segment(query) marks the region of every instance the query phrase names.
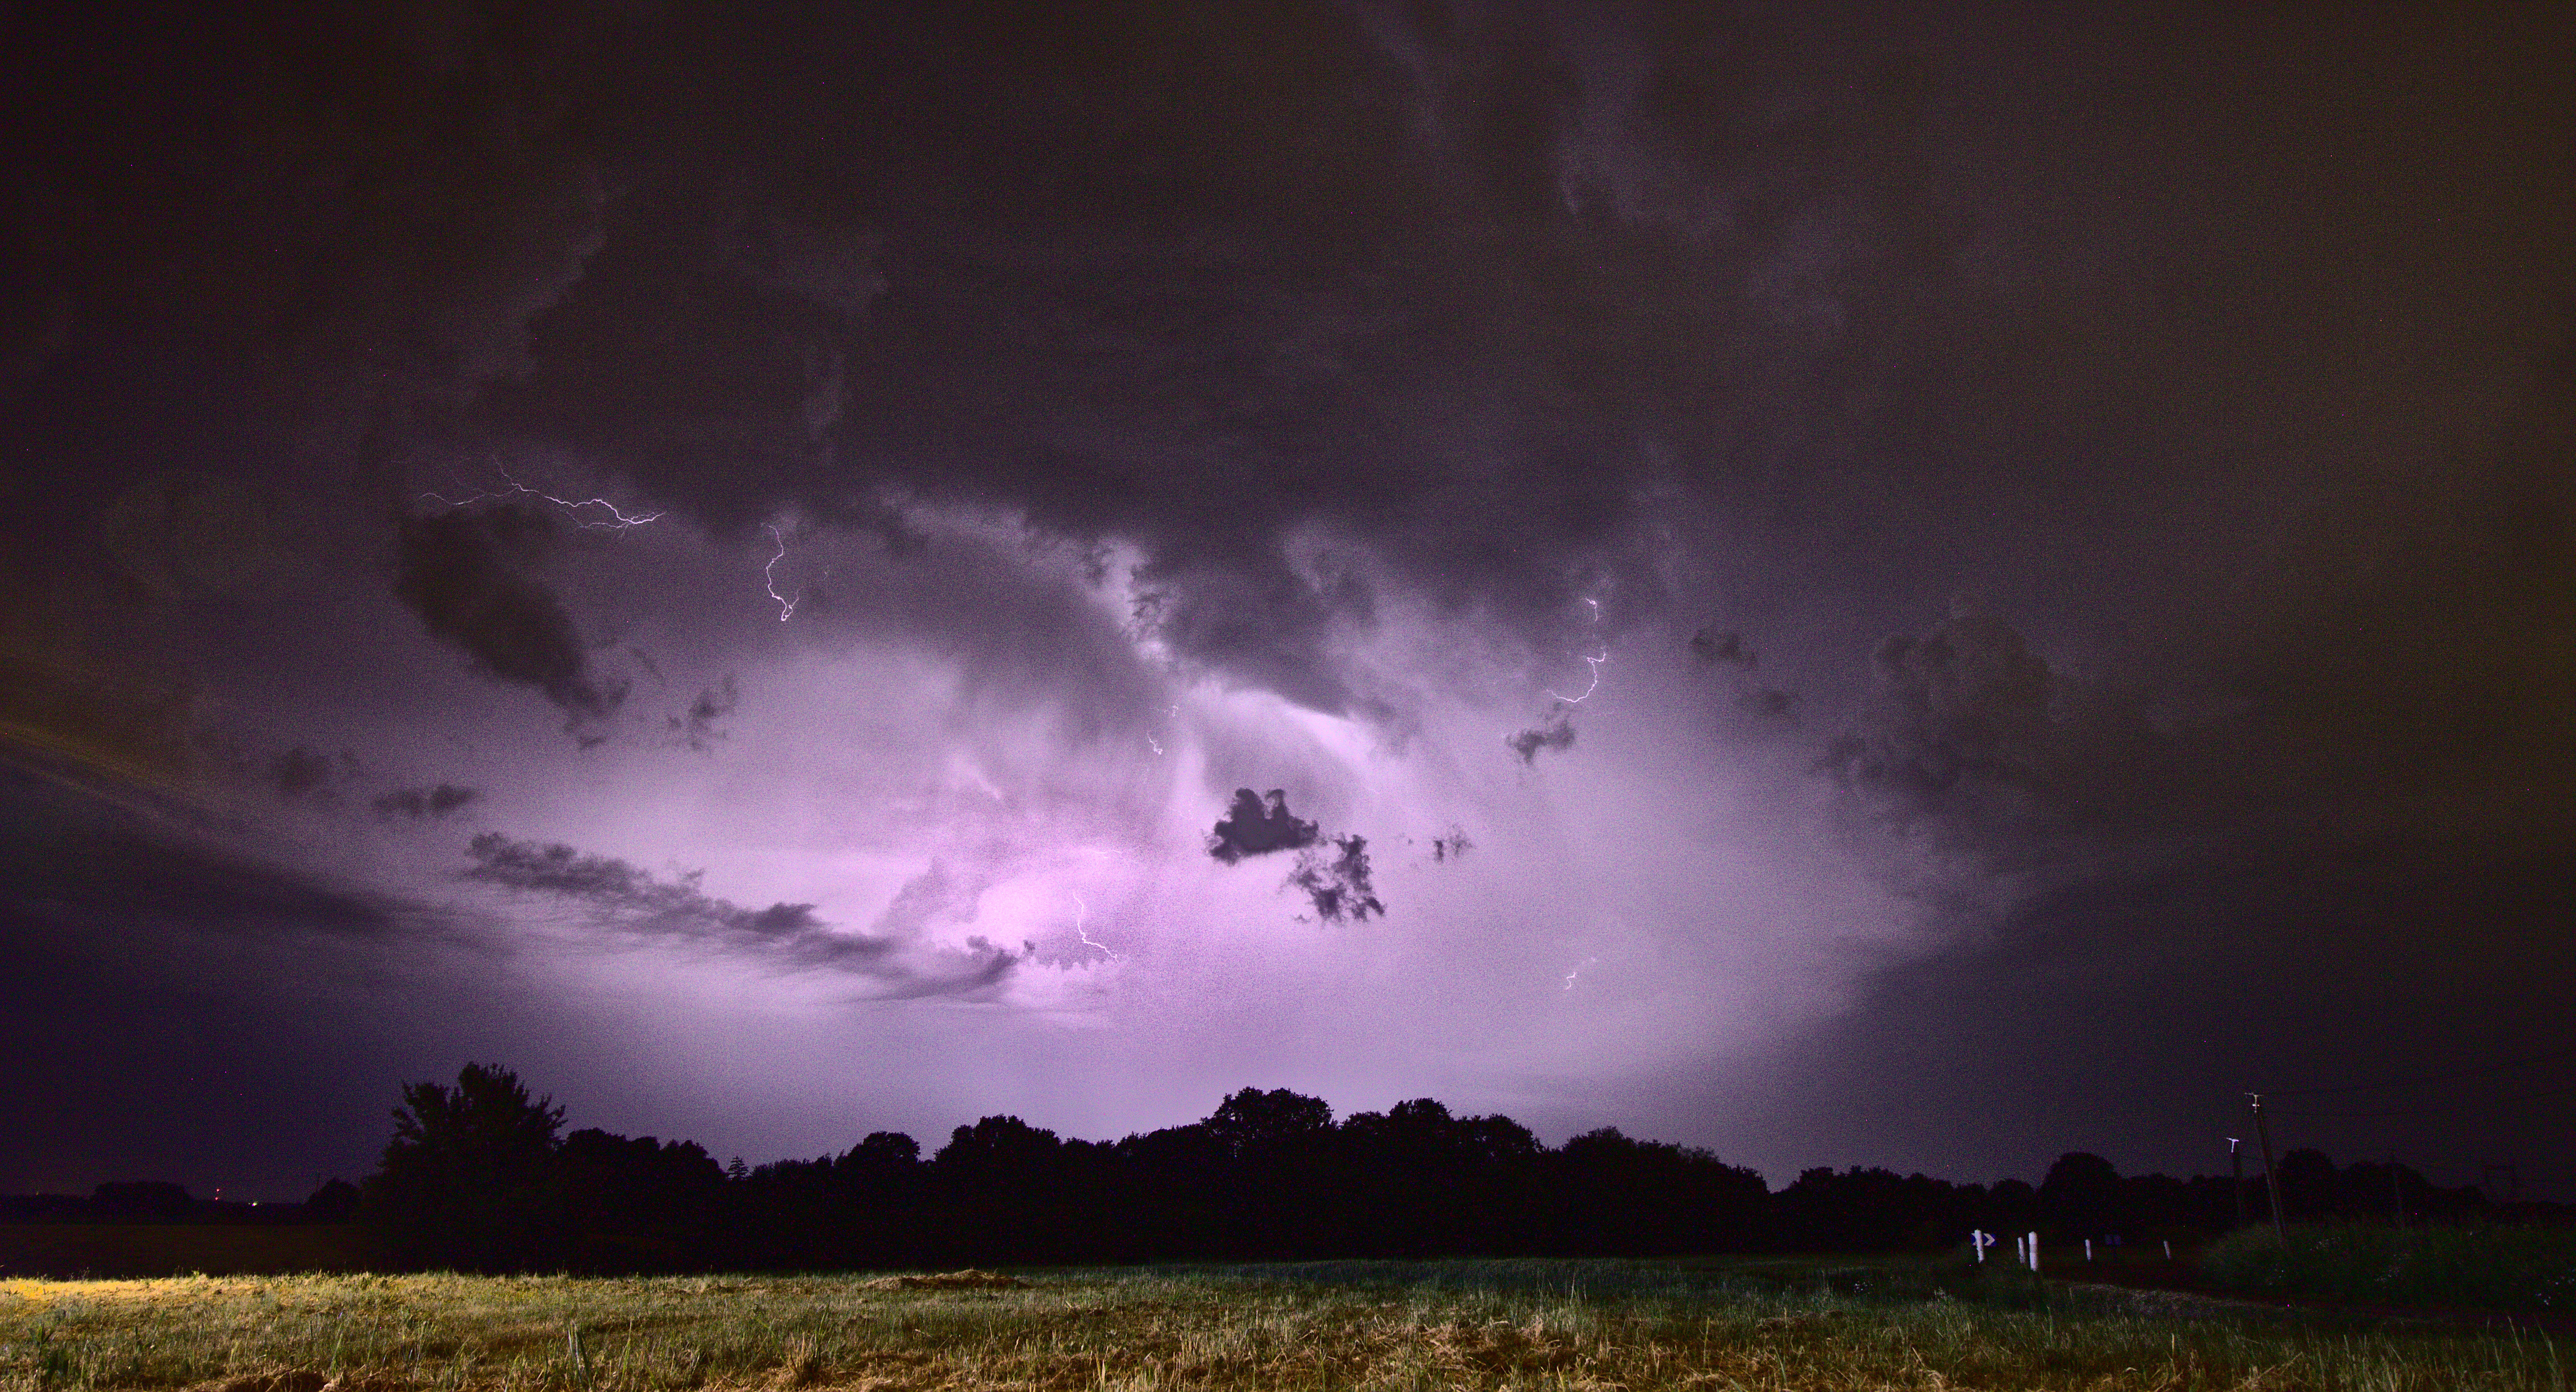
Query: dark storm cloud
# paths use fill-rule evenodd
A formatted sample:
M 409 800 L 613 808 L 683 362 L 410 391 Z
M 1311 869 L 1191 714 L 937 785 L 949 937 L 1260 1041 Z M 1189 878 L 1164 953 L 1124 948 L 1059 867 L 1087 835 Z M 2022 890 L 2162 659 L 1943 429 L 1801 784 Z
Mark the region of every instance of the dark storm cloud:
M 441 782 L 431 787 L 408 787 L 391 790 L 373 798 L 370 804 L 381 817 L 403 816 L 415 820 L 440 820 L 460 811 L 481 799 L 480 789 Z
M 490 384 L 475 420 L 613 464 L 723 532 L 750 541 L 777 510 L 876 528 L 885 499 L 1006 506 L 1060 535 L 1141 545 L 1149 627 L 1185 657 L 1322 710 L 1354 708 L 1326 635 L 1374 612 L 1368 588 L 1313 573 L 1282 541 L 1311 524 L 1366 543 L 1410 586 L 1539 633 L 1564 625 L 1574 597 L 1614 576 L 1632 609 L 1652 605 L 1661 586 L 1634 530 L 1643 489 L 1816 429 L 1796 415 L 1846 416 L 1839 394 L 1778 389 L 1827 348 L 1873 357 L 1913 304 L 1878 306 L 1894 276 L 1944 276 L 1903 138 L 1923 117 L 1896 77 L 1793 117 L 1765 117 L 1742 49 L 1791 36 L 1649 16 L 1574 23 L 1509 8 L 1425 30 L 1392 15 L 1317 7 L 1239 27 L 1091 17 L 1081 37 L 986 30 L 918 12 L 856 34 L 812 18 L 759 32 L 697 19 L 647 41 L 683 44 L 733 73 L 723 90 L 762 93 L 759 111 L 705 89 L 680 92 L 613 43 L 594 60 L 650 96 L 597 114 L 601 141 L 658 170 L 619 199 L 577 285 L 533 318 L 530 372 Z M 864 156 L 820 172 L 787 146 L 746 138 L 709 164 L 710 141 L 790 126 Z M 800 74 L 825 51 L 838 53 L 826 99 Z
M 733 714 L 741 699 L 737 678 L 728 673 L 713 687 L 702 689 L 684 712 L 668 717 L 668 727 L 672 734 L 694 751 L 707 752 L 726 737 L 719 723 Z
M 1760 687 L 1739 692 L 1736 699 L 1739 706 L 1759 718 L 1787 722 L 1796 722 L 1798 697 L 1796 692 L 1776 688 Z
M 105 781 L 13 762 L 0 762 L 0 807 L 15 830 L 0 848 L 0 894 L 13 912 L 77 928 L 106 918 L 168 934 L 207 932 L 285 939 L 316 937 L 357 941 L 463 940 L 460 927 L 424 907 L 226 844 L 211 831 L 192 828 L 184 804 L 162 807 L 148 794 L 119 790 Z
M 817 916 L 811 904 L 778 903 L 757 910 L 708 895 L 699 888 L 699 873 L 665 881 L 621 859 L 583 853 L 568 845 L 514 840 L 499 833 L 483 833 L 468 846 L 475 863 L 462 878 L 578 904 L 593 923 L 644 937 L 752 954 L 803 967 L 829 968 L 872 978 L 883 987 L 871 995 L 893 998 L 968 994 L 996 984 L 1013 970 L 1018 957 L 975 938 L 964 952 L 922 950 L 921 931 L 952 905 L 950 882 L 939 869 L 906 886 L 872 935 L 841 933 Z
M 1314 846 L 1321 835 L 1318 823 L 1297 818 L 1287 808 L 1285 790 L 1273 789 L 1265 797 L 1248 788 L 1237 788 L 1228 811 L 1212 828 L 1208 842 L 1209 855 L 1230 866 L 1248 857 Z
M 2226 1172 L 2225 1135 L 2246 1135 L 2245 1092 L 2368 1083 L 2460 1069 L 2550 1050 L 2564 1040 L 2561 950 L 2576 910 L 2556 853 L 2529 848 L 2464 855 L 2459 847 L 2409 840 L 2344 846 L 2235 847 L 2111 870 L 2027 899 L 1951 950 L 1888 964 L 1865 980 L 1848 1017 L 1796 1033 L 1755 1066 L 1771 1094 L 1739 1124 L 1786 1127 L 1804 1137 L 1778 1164 L 1898 1162 L 1956 1174 L 2036 1174 L 2070 1147 L 2119 1157 L 2122 1169 Z M 2562 1058 L 2557 1068 L 2469 1087 L 2361 1092 L 2297 1105 L 2275 1096 L 2268 1107 L 2278 1145 L 2325 1147 L 2340 1159 L 2394 1153 L 2465 1183 L 2496 1158 L 2562 1155 L 2571 1138 L 2563 1106 L 2520 1096 L 2573 1082 Z M 1815 1095 L 1848 1099 L 1819 1115 Z
M 1576 732 L 1569 713 L 1561 709 L 1552 713 L 1538 725 L 1517 732 L 1505 739 L 1506 746 L 1526 764 L 1533 764 L 1540 752 L 1564 752 L 1572 748 L 1576 739 Z
M 271 757 L 265 769 L 266 779 L 279 796 L 291 801 L 309 798 L 329 800 L 335 797 L 331 786 L 336 779 L 356 772 L 354 759 L 345 755 L 338 761 L 298 744 Z
M 1229 866 L 1251 857 L 1291 849 L 1298 853 L 1285 883 L 1307 896 L 1322 921 L 1363 920 L 1384 913 L 1384 905 L 1374 894 L 1365 839 L 1357 835 L 1325 835 L 1316 822 L 1296 818 L 1287 808 L 1285 791 L 1273 789 L 1264 797 L 1247 788 L 1238 788 L 1226 815 L 1217 822 L 1207 842 L 1210 855 Z M 1446 859 L 1452 850 L 1461 855 L 1468 846 L 1462 833 L 1435 841 L 1435 858 Z
M 1373 915 L 1383 916 L 1386 906 L 1374 895 L 1371 865 L 1364 838 L 1355 834 L 1326 838 L 1330 851 L 1313 846 L 1301 851 L 1287 882 L 1308 896 L 1318 918 L 1323 922 L 1364 921 Z
M 1964 605 L 1921 639 L 1898 634 L 1883 642 L 1874 656 L 1876 688 L 1866 724 L 1835 738 L 1815 763 L 1873 817 L 1902 835 L 1919 832 L 1942 845 L 2004 860 L 2088 831 L 2114 837 L 2144 834 L 2180 811 L 2170 800 L 2185 753 L 2152 727 L 2131 699 L 2057 673 L 2002 619 Z
M 495 831 L 477 835 L 468 847 L 476 865 L 462 873 L 467 879 L 565 899 L 588 907 L 600 921 L 646 935 L 715 942 L 728 947 L 750 947 L 817 964 L 862 963 L 884 957 L 891 943 L 836 934 L 813 914 L 813 905 L 780 903 L 756 910 L 703 894 L 695 873 L 667 882 L 617 858 L 582 853 L 564 844 L 516 841 Z
M 559 539 L 555 524 L 539 512 L 503 505 L 403 519 L 399 534 L 399 568 L 394 591 L 418 616 L 429 633 L 469 654 L 478 669 L 497 679 L 534 688 L 565 712 L 569 728 L 586 729 L 600 723 L 622 703 L 626 687 L 601 680 L 591 670 L 588 653 L 561 602 L 533 570 Z
M 2565 865 L 2576 789 L 2576 506 L 2565 335 L 2576 197 L 2564 129 L 2565 4 L 2313 18 L 2241 6 L 1952 12 L 1640 3 L 1034 11 L 999 22 L 966 7 L 457 7 L 18 7 L 0 61 L 11 164 L 0 258 L 0 678 L 0 738 L 166 775 L 185 767 L 190 683 L 143 650 L 154 625 L 238 661 L 255 572 L 313 578 L 287 563 L 287 514 L 315 507 L 344 557 L 399 552 L 394 584 L 438 640 L 591 726 L 616 704 L 566 606 L 488 512 L 395 521 L 456 459 L 547 457 L 626 483 L 742 555 L 767 555 L 770 522 L 881 540 L 880 585 L 815 579 L 811 615 L 882 611 L 994 670 L 1136 697 L 1152 685 L 1122 638 L 997 583 L 945 590 L 962 544 L 911 525 L 941 508 L 1138 552 L 1139 635 L 1165 641 L 1180 672 L 1367 715 L 1336 640 L 1407 603 L 1560 653 L 1713 588 L 1761 638 L 1763 687 L 1727 672 L 1755 716 L 1818 725 L 1818 767 L 1868 854 L 1962 944 L 1892 975 L 1810 1055 L 1864 1060 L 1812 1097 L 1886 1098 L 1956 1062 L 1918 1134 L 1952 1134 L 2032 1059 L 2081 1061 L 2104 1027 L 2079 988 L 2116 947 L 2209 944 L 2232 973 L 2151 974 L 2247 1050 L 2376 996 L 2358 913 L 2402 902 L 2391 1012 L 2483 1009 L 2411 989 L 2449 942 L 2517 1020 L 2566 980 L 2528 952 L 2566 920 L 2545 894 L 2471 895 Z M 1561 718 L 1511 737 L 1525 762 L 1574 738 Z M 1988 600 L 1924 632 L 1940 595 Z M 1348 542 L 1367 570 L 1317 562 Z
M 1758 655 L 1745 645 L 1741 634 L 1733 631 L 1718 632 L 1702 627 L 1690 639 L 1690 650 L 1695 662 L 1701 666 L 1734 665 L 1752 669 L 1758 666 Z

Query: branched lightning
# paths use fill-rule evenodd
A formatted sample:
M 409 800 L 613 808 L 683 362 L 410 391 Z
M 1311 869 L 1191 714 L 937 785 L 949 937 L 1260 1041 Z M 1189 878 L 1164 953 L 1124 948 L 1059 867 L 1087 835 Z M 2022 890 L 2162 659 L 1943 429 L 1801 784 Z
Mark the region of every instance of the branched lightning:
M 1556 692 L 1553 688 L 1547 688 L 1547 694 L 1564 705 L 1579 705 L 1597 689 L 1600 678 L 1600 668 L 1610 657 L 1608 646 L 1604 643 L 1598 656 L 1588 656 L 1581 659 L 1589 665 L 1591 679 L 1584 692 L 1579 695 L 1568 697 Z M 1584 602 L 1590 607 L 1592 621 L 1597 628 L 1601 619 L 1601 606 L 1598 598 L 1587 598 Z
M 801 589 L 795 597 L 782 596 L 775 590 L 774 567 L 786 554 L 783 535 L 776 525 L 768 525 L 778 549 L 763 570 L 769 596 L 781 605 L 781 623 L 786 622 L 791 616 L 796 605 L 801 599 Z
M 1100 951 L 1108 960 L 1117 961 L 1117 954 L 1105 945 L 1089 938 L 1086 931 L 1087 915 L 1087 906 L 1077 893 L 1072 896 L 1077 907 L 1077 921 L 1076 926 L 1077 936 L 1085 945 Z
M 653 522 L 663 516 L 662 512 L 630 517 L 607 499 L 596 497 L 579 500 L 565 499 L 522 484 L 496 460 L 493 469 L 510 486 L 502 491 L 479 490 L 461 499 L 451 500 L 434 492 L 425 492 L 420 497 L 452 509 L 498 498 L 518 496 L 534 496 L 559 507 L 575 517 L 577 525 L 585 529 L 623 530 Z M 586 508 L 605 509 L 609 516 L 604 519 L 582 517 L 581 510 Z
M 1610 659 L 1606 645 L 1598 656 L 1587 656 L 1582 659 L 1591 667 L 1591 680 L 1583 693 L 1569 697 L 1556 692 L 1553 688 L 1547 688 L 1547 694 L 1561 703 L 1568 705 L 1579 705 L 1596 690 L 1600 679 L 1600 666 Z

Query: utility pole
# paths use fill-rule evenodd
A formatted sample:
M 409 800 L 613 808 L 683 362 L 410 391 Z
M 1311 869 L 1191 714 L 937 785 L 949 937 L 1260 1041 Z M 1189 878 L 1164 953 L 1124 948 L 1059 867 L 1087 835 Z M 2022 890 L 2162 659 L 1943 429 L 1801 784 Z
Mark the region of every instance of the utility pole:
M 2249 1093 L 2254 1118 L 2262 1151 L 2272 1222 L 2276 1232 L 2276 1240 L 2286 1245 L 2285 1226 L 2271 1142 L 2258 1093 Z
M 2231 1164 L 2233 1173 L 2233 1194 L 2237 1229 L 2243 1228 L 2247 1222 L 2244 1186 L 2243 1163 L 2240 1138 L 2226 1137 L 2230 1147 Z

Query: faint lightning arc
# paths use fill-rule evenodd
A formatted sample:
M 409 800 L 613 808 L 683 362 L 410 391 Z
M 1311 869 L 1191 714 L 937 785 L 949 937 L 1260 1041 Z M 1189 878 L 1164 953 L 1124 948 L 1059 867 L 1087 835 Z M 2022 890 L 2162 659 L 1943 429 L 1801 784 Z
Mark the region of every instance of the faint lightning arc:
M 1569 697 L 1556 692 L 1552 687 L 1547 689 L 1547 694 L 1566 705 L 1579 705 L 1596 690 L 1600 679 L 1600 666 L 1610 659 L 1606 646 L 1598 656 L 1587 656 L 1582 659 L 1591 667 L 1591 680 L 1583 693 Z
M 579 500 L 565 499 L 522 484 L 495 460 L 494 469 L 510 486 L 505 492 L 477 491 L 462 499 L 452 501 L 434 492 L 424 492 L 421 497 L 453 509 L 496 498 L 524 495 L 534 496 L 564 509 L 575 516 L 577 525 L 585 529 L 603 529 L 622 530 L 651 523 L 663 516 L 662 512 L 630 517 L 607 499 L 596 497 Z M 580 509 L 593 507 L 607 510 L 608 519 L 589 519 L 580 517 Z
M 764 568 L 765 583 L 769 596 L 781 605 L 780 619 L 782 623 L 789 620 L 797 603 L 801 600 L 801 589 L 794 598 L 779 595 L 775 588 L 774 571 L 775 564 L 786 555 L 783 535 L 776 525 L 768 525 L 778 549 Z
M 1595 964 L 1599 959 L 1595 957 L 1586 957 L 1577 963 L 1575 967 L 1567 972 L 1563 978 L 1564 984 L 1563 989 L 1570 992 L 1574 985 L 1580 973 L 1585 967 Z
M 1077 907 L 1077 921 L 1076 926 L 1077 936 L 1085 945 L 1101 951 L 1108 960 L 1117 960 L 1117 955 L 1112 949 L 1089 938 L 1086 931 L 1087 915 L 1087 906 L 1077 893 L 1072 896 Z
M 1554 691 L 1552 687 L 1546 689 L 1548 695 L 1566 705 L 1579 705 L 1597 689 L 1600 678 L 1600 666 L 1609 659 L 1609 650 L 1605 642 L 1598 656 L 1591 656 L 1582 658 L 1590 666 L 1590 681 L 1583 693 L 1569 698 Z M 1601 619 L 1601 606 L 1598 598 L 1586 598 L 1584 602 L 1591 608 L 1591 620 L 1597 628 Z

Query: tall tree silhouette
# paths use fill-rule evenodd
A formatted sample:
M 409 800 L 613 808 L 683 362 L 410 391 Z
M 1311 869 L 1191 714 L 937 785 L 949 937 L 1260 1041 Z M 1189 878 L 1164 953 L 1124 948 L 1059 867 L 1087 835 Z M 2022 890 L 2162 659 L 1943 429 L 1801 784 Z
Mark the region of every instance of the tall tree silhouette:
M 547 1262 L 554 1255 L 556 1216 L 551 1180 L 563 1109 L 532 1095 L 511 1070 L 471 1063 L 462 1069 L 453 1088 L 432 1081 L 405 1085 L 379 1173 L 370 1180 L 368 1202 L 399 1252 L 419 1264 L 474 1270 L 522 1269 Z

